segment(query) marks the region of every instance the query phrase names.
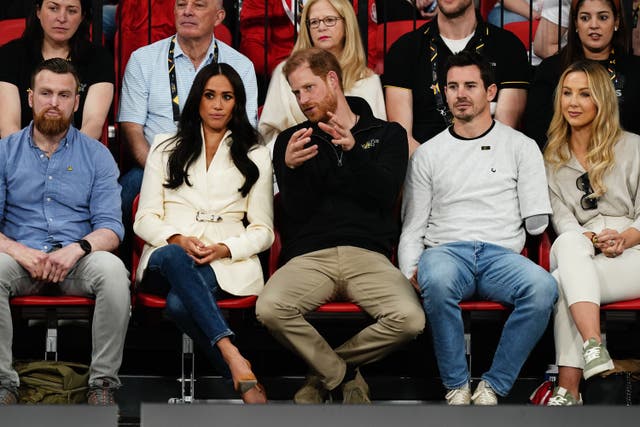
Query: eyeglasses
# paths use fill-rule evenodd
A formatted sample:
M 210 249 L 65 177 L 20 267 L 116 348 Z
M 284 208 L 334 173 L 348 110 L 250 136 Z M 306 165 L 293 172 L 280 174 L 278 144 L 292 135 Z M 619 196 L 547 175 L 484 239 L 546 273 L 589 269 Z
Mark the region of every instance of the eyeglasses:
M 590 197 L 594 192 L 591 186 L 589 179 L 588 173 L 586 172 L 576 179 L 576 187 L 581 191 L 585 193 L 580 200 L 580 204 L 583 210 L 592 210 L 597 208 L 598 202 L 597 198 L 593 197 Z
M 325 26 L 330 27 L 334 27 L 338 21 L 343 19 L 342 17 L 334 16 L 328 16 L 321 19 L 317 18 L 314 18 L 306 21 L 307 26 L 310 28 L 315 29 L 319 28 L 320 24 L 323 22 Z

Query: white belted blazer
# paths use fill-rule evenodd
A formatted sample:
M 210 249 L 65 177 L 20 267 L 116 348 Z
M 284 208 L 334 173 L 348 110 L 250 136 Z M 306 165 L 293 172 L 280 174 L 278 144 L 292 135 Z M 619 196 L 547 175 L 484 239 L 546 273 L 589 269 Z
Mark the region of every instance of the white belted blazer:
M 176 234 L 196 237 L 206 244 L 223 243 L 230 249 L 231 257 L 212 261 L 211 265 L 221 288 L 228 293 L 239 296 L 259 294 L 264 285 L 262 269 L 257 254 L 269 248 L 274 239 L 273 224 L 273 189 L 272 166 L 268 149 L 263 146 L 254 147 L 249 153 L 249 157 L 258 167 L 260 176 L 245 198 L 238 190 L 244 184 L 244 177 L 233 163 L 230 152 L 231 132 L 227 131 L 207 171 L 206 164 L 204 138 L 202 153 L 188 171 L 191 187 L 185 184 L 175 189 L 169 189 L 162 186 L 167 180 L 167 167 L 169 155 L 174 143 L 165 141 L 173 135 L 157 135 L 146 163 L 134 228 L 135 233 L 146 242 L 135 277 L 138 282 L 142 279 L 150 256 L 155 249 L 167 245 L 167 239 Z M 245 216 L 249 224 L 245 227 L 242 220 Z

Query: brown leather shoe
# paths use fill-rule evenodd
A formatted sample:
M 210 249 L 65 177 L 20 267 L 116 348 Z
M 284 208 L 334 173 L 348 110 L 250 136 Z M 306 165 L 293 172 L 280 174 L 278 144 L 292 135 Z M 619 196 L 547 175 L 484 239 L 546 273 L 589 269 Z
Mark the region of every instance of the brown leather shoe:
M 311 374 L 308 375 L 305 383 L 295 394 L 293 399 L 295 404 L 323 404 L 327 398 L 331 398 L 329 391 L 325 389 L 320 380 L 316 375 Z
M 0 387 L 0 405 L 5 405 L 16 404 L 18 403 L 18 399 L 17 392 L 8 388 L 4 387 Z
M 369 395 L 369 386 L 357 369 L 355 379 L 345 382 L 342 386 L 343 404 L 370 404 L 371 402 Z

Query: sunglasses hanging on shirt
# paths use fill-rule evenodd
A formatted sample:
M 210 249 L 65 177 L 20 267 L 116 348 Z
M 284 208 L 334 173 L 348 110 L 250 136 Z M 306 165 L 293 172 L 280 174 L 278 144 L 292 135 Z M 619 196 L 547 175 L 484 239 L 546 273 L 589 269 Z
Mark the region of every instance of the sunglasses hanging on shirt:
M 587 171 L 576 179 L 576 186 L 578 190 L 585 193 L 580 200 L 580 204 L 583 210 L 592 210 L 597 208 L 598 204 L 598 198 L 591 196 L 594 192 L 591 186 Z

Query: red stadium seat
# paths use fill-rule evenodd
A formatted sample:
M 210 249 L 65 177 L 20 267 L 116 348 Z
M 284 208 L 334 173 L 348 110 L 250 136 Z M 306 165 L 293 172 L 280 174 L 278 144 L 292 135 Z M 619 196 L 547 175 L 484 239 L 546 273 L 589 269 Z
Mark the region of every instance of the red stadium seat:
M 518 22 L 510 23 L 504 25 L 504 29 L 510 31 L 518 37 L 525 47 L 527 51 L 529 51 L 539 24 L 541 22 L 538 20 L 533 20 L 532 27 L 529 21 Z M 529 33 L 531 27 L 531 38 Z
M 0 20 L 0 46 L 5 44 L 10 41 L 15 39 L 21 37 L 26 25 L 26 19 L 22 18 L 14 19 Z
M 382 23 L 377 26 L 376 35 L 376 56 L 374 62 L 375 65 L 374 70 L 377 74 L 382 75 L 384 71 L 384 61 L 386 53 L 395 41 L 401 36 L 414 30 L 430 20 L 405 20 L 403 21 L 394 21 Z
M 491 11 L 499 0 L 480 0 L 479 10 L 482 17 L 485 22 L 487 21 L 489 12 Z
M 92 298 L 76 296 L 48 296 L 32 295 L 30 296 L 18 296 L 10 299 L 10 305 L 14 314 L 21 318 L 26 320 L 33 319 L 41 319 L 46 321 L 47 327 L 45 339 L 45 360 L 58 360 L 57 352 L 58 320 L 65 319 L 91 319 L 95 302 Z

